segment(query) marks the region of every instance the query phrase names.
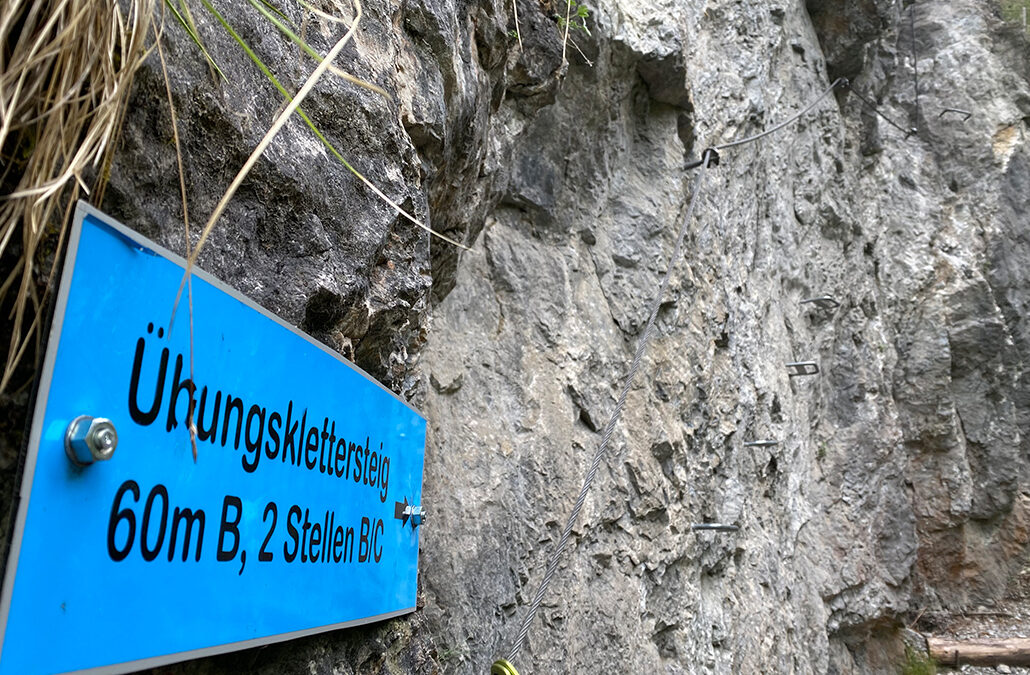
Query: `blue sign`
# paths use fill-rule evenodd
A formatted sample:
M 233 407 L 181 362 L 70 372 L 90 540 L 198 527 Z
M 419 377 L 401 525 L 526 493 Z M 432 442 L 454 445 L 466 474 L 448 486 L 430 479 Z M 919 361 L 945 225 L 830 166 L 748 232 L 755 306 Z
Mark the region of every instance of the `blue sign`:
M 76 214 L 31 429 L 20 503 L 0 603 L 0 675 L 86 671 L 119 673 L 393 617 L 415 610 L 420 502 L 426 423 L 416 410 L 332 351 L 198 270 L 192 281 L 192 346 L 188 303 L 184 294 L 171 329 L 168 324 L 185 261 L 80 202 Z M 85 447 L 85 462 L 109 452 L 116 433 L 116 445 L 111 458 L 78 466 L 70 457 Z

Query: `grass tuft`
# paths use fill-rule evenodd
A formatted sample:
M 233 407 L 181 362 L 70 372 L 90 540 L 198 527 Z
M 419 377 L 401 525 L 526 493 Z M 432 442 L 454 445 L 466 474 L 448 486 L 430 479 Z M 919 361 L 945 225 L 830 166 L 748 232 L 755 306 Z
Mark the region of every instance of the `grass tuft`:
M 906 658 L 901 668 L 900 675 L 935 675 L 937 672 L 936 663 L 927 653 L 914 649 L 910 646 L 906 646 L 905 651 Z
M 310 45 L 288 27 L 266 7 L 267 3 L 262 0 L 247 0 L 251 5 L 267 20 L 275 26 L 288 38 L 317 63 L 321 63 L 323 59 Z M 392 103 L 394 102 L 392 96 L 382 88 L 353 76 L 330 64 L 329 71 L 340 78 L 379 94 Z
M 39 352 L 42 310 L 55 281 L 57 254 L 40 248 L 45 236 L 56 232 L 60 252 L 74 201 L 83 193 L 98 201 L 102 195 L 135 71 L 149 53 L 144 43 L 154 14 L 154 0 L 7 0 L 0 5 L 0 199 L 0 258 L 6 258 L 7 277 L 0 284 L 0 306 L 6 315 L 10 337 L 0 381 L 0 392 L 8 389 L 17 367 L 32 345 Z M 54 260 L 49 272 L 39 269 L 46 257 Z

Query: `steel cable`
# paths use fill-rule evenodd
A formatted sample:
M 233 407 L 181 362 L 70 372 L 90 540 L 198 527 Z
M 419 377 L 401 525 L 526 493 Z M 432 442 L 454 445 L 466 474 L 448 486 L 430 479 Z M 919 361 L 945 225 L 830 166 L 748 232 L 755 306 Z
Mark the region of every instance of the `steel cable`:
M 848 82 L 846 78 L 841 77 L 836 80 L 818 97 L 803 109 L 790 118 L 771 128 L 758 134 L 735 141 L 715 146 L 715 150 L 721 150 L 746 144 L 760 139 L 776 132 L 794 122 L 811 110 L 837 87 L 842 85 L 847 86 Z
M 557 545 L 550 557 L 544 576 L 521 625 L 515 642 L 505 662 L 498 661 L 508 669 L 520 651 L 549 586 L 556 573 L 559 560 L 567 545 L 601 463 L 606 453 L 616 426 L 637 373 L 644 353 L 652 334 L 659 309 L 669 283 L 674 267 L 680 256 L 688 226 L 692 219 L 698 196 L 702 190 L 707 169 L 719 163 L 718 151 L 751 143 L 783 129 L 810 111 L 838 86 L 849 86 L 847 78 L 841 77 L 836 80 L 812 102 L 793 116 L 767 130 L 749 137 L 716 146 L 705 150 L 700 161 L 690 164 L 687 168 L 701 167 L 683 222 L 680 228 L 668 268 L 653 302 L 646 326 L 638 342 L 634 356 L 614 409 L 603 431 L 601 439 L 572 510 L 567 520 Z
M 913 128 L 913 134 L 918 131 L 920 116 L 919 88 L 918 71 L 918 57 L 915 30 L 915 16 L 916 6 L 914 2 L 910 9 L 910 13 L 909 22 L 910 26 L 911 48 L 913 64 L 914 99 L 915 103 L 915 120 Z
M 906 139 L 918 130 L 914 127 L 909 129 L 905 129 L 881 112 L 878 106 L 863 96 L 853 88 L 849 87 L 851 92 L 866 106 L 889 124 L 904 133 Z
M 585 478 L 579 495 L 565 525 L 556 548 L 550 557 L 544 577 L 523 621 L 516 640 L 508 656 L 508 661 L 514 661 L 523 644 L 548 588 L 557 570 L 559 559 L 567 544 L 570 536 L 609 444 L 641 362 L 644 352 L 651 337 L 658 312 L 676 263 L 679 259 L 684 239 L 696 205 L 698 196 L 701 192 L 706 171 L 715 153 L 706 152 L 701 169 L 696 179 L 693 193 L 676 241 L 665 275 L 652 304 L 647 324 L 640 338 L 630 367 L 615 407 L 603 432 L 601 440 Z

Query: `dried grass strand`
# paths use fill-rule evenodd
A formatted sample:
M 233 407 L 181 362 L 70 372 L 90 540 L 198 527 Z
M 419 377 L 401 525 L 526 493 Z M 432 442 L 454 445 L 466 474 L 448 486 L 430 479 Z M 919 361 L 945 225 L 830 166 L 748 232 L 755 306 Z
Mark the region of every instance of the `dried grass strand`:
M 92 188 L 102 190 L 134 74 L 147 53 L 144 42 L 153 14 L 154 0 L 7 0 L 0 9 L 0 39 L 8 58 L 0 57 L 0 142 L 4 192 L 0 197 L 0 256 L 17 255 L 10 265 L 11 273 L 0 290 L 0 300 L 11 319 L 11 335 L 0 381 L 0 392 L 7 389 L 17 365 L 29 351 L 27 346 L 40 340 L 41 313 L 55 277 L 54 267 L 49 271 L 41 298 L 37 259 L 43 255 L 56 257 L 63 243 L 71 203 L 81 192 L 90 193 L 86 173 L 103 167 Z M 57 251 L 40 251 L 43 238 L 56 227 Z M 21 250 L 11 252 L 16 240 Z

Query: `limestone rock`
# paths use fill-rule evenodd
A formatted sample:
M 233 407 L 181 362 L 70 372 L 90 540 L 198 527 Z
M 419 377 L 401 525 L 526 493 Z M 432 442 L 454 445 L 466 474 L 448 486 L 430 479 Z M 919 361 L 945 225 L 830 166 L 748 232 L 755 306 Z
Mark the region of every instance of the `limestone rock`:
M 429 422 L 423 502 L 431 516 L 422 534 L 420 611 L 411 617 L 182 665 L 175 673 L 482 673 L 510 648 L 611 413 L 663 273 L 674 268 L 651 341 L 606 457 L 517 664 L 521 672 L 570 672 L 890 672 L 904 651 L 897 627 L 921 609 L 958 610 L 998 599 L 1027 558 L 1030 516 L 1030 145 L 1030 50 L 985 1 L 925 2 L 600 0 L 563 50 L 559 1 L 518 0 L 518 35 L 509 1 L 395 0 L 367 4 L 361 28 L 336 65 L 391 92 L 393 101 L 328 75 L 303 107 L 341 153 L 395 202 L 471 251 L 432 238 L 366 189 L 295 119 L 287 125 L 230 204 L 199 260 L 203 268 L 339 351 L 426 412 Z M 173 23 L 166 28 L 170 81 L 182 138 L 193 237 L 282 104 L 281 97 L 212 16 L 195 12 L 205 43 L 230 78 L 216 81 L 192 41 Z M 186 245 L 161 65 L 152 58 L 138 76 L 103 209 L 176 252 Z M 683 169 L 706 148 L 760 132 L 801 110 L 840 75 L 852 81 L 792 125 L 754 144 L 728 149 L 707 176 L 680 260 L 668 260 L 698 172 Z M 220 10 L 292 91 L 313 66 L 245 3 L 219 3 Z M 305 36 L 324 53 L 340 29 L 309 14 Z M 14 432 L 4 427 L 4 490 L 15 490 Z M 816 360 L 818 377 L 789 377 L 784 363 Z M 737 523 L 736 533 L 692 533 L 697 522 Z M 822 294 L 841 302 L 831 312 L 799 301 Z M 15 418 L 29 406 L 24 395 L 0 403 Z M 970 110 L 973 116 L 939 115 L 945 107 Z M 776 446 L 744 447 L 764 437 Z

